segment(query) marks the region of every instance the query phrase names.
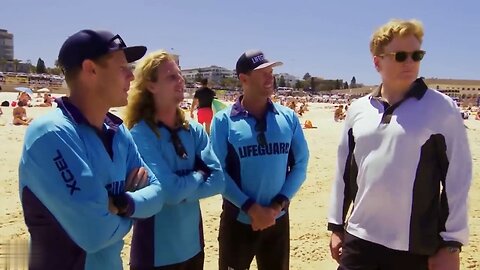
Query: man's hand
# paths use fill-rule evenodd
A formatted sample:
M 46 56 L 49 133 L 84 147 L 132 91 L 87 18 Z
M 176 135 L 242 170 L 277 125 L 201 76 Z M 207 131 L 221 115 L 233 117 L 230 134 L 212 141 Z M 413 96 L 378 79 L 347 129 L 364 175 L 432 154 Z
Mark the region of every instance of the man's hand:
M 431 270 L 459 270 L 460 268 L 460 259 L 459 252 L 450 252 L 447 247 L 444 247 L 437 251 L 437 253 L 430 257 L 428 261 L 428 269 Z
M 274 225 L 275 225 L 276 217 L 276 211 L 273 209 L 269 207 L 264 207 L 256 203 L 249 208 L 248 213 L 247 213 L 250 217 L 252 221 L 251 225 L 253 230 L 256 231 L 263 230 Z
M 339 264 L 340 264 L 340 259 L 342 252 L 342 248 L 344 236 L 344 233 L 342 232 L 332 232 L 330 242 L 330 249 L 332 258 Z
M 115 215 L 117 215 L 119 211 L 119 209 L 114 205 L 113 198 L 109 196 L 109 204 L 108 206 L 109 212 Z
M 274 214 L 276 218 L 280 213 L 282 211 L 282 207 L 281 205 L 277 203 L 272 203 L 274 204 L 271 204 L 270 208 L 274 210 Z
M 148 185 L 148 174 L 147 170 L 143 167 L 139 167 L 141 168 L 136 168 L 131 171 L 126 181 L 125 190 L 126 191 L 130 191 L 132 192 L 142 188 Z

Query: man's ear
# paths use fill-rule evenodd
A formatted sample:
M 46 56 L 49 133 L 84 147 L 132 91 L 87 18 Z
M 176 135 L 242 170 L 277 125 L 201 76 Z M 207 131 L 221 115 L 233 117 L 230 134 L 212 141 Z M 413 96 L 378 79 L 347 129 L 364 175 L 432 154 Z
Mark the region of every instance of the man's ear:
M 239 81 L 243 83 L 246 83 L 248 80 L 248 75 L 242 73 L 240 74 L 239 75 Z
M 377 71 L 378 72 L 382 71 L 381 70 L 381 57 L 377 56 L 373 56 L 373 61 L 375 68 Z
M 96 64 L 91 60 L 87 59 L 82 62 L 82 69 L 86 74 L 90 76 L 92 75 L 96 75 Z

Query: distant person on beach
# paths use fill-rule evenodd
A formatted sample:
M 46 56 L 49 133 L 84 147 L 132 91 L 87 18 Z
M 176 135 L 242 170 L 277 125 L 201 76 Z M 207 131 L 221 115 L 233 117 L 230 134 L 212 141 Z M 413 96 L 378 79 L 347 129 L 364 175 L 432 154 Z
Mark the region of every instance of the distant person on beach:
M 212 125 L 211 135 L 213 147 L 224 170 L 226 186 L 223 196 L 223 209 L 220 220 L 219 237 L 219 270 L 248 269 L 255 256 L 259 270 L 289 270 L 290 235 L 288 205 L 305 180 L 309 154 L 308 148 L 299 119 L 292 110 L 271 101 L 270 97 L 273 93 L 273 67 L 281 65 L 281 62 L 269 62 L 261 51 L 247 51 L 241 55 L 236 64 L 236 71 L 244 93 L 233 105 L 215 115 Z
M 195 91 L 193 101 L 190 110 L 190 114 L 191 118 L 195 118 L 194 117 L 193 113 L 196 108 L 197 110 L 197 119 L 200 124 L 205 126 L 207 133 L 211 132 L 210 131 L 210 127 L 213 116 L 212 104 L 213 100 L 216 96 L 214 91 L 208 87 L 208 79 L 204 78 L 201 82 L 202 87 Z
M 343 105 L 338 105 L 338 106 L 334 112 L 334 121 L 338 122 L 344 120 L 345 118 L 345 114 L 343 109 Z
M 122 269 L 121 251 L 123 247 L 123 238 L 131 229 L 133 218 L 147 218 L 159 212 L 163 205 L 165 198 L 159 181 L 142 160 L 130 133 L 122 123 L 121 119 L 107 111 L 112 107 L 127 106 L 127 92 L 134 77 L 128 64 L 141 58 L 147 50 L 144 46 L 127 47 L 120 36 L 106 31 L 83 30 L 70 36 L 60 49 L 58 60 L 64 72 L 70 95 L 57 100 L 58 107 L 35 121 L 27 128 L 19 169 L 19 187 L 25 222 L 31 237 L 30 248 L 29 269 Z
M 41 103 L 35 106 L 38 107 L 52 107 L 52 99 L 50 95 L 46 93 L 45 92 L 43 99 L 43 103 Z
M 296 112 L 297 111 L 296 108 L 296 104 L 295 100 L 293 100 L 289 102 L 288 107 L 289 108 Z
M 460 270 L 460 250 L 468 241 L 467 199 L 472 177 L 472 158 L 464 125 L 454 100 L 436 90 L 429 89 L 422 78 L 418 78 L 420 63 L 426 53 L 421 48 L 424 32 L 422 24 L 416 20 L 392 20 L 375 31 L 369 43 L 374 65 L 383 83 L 370 94 L 355 101 L 348 110 L 343 135 L 338 150 L 337 168 L 328 219 L 328 230 L 332 231 L 330 245 L 331 255 L 339 264 L 339 270 L 365 270 L 369 269 L 388 270 L 400 269 L 417 270 Z
M 18 101 L 17 105 L 18 106 L 14 108 L 12 112 L 13 116 L 12 124 L 17 125 L 29 125 L 33 120 L 33 118 L 31 118 L 27 117 L 27 112 L 25 106 L 27 105 L 26 101 Z
M 143 159 L 161 181 L 165 192 L 166 200 L 163 209 L 151 218 L 138 220 L 134 223 L 130 257 L 130 269 L 135 270 L 149 269 L 164 270 L 178 269 L 195 270 L 202 270 L 204 265 L 204 250 L 202 217 L 199 200 L 224 192 L 224 176 L 219 162 L 213 151 L 208 135 L 202 126 L 196 122 L 186 120 L 184 111 L 179 107 L 184 98 L 185 82 L 173 56 L 164 51 L 158 51 L 148 55 L 136 65 L 135 74 L 125 115 L 125 124 L 130 130 Z
M 23 106 L 29 107 L 31 102 L 32 98 L 27 92 L 20 92 L 17 96 L 17 105 L 21 100 L 23 103 L 22 107 Z

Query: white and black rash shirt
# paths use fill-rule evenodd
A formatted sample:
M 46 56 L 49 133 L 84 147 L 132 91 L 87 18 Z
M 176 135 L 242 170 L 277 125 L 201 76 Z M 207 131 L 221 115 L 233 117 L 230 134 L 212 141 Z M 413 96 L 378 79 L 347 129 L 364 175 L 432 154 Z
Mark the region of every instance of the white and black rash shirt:
M 391 106 L 380 98 L 379 90 L 354 102 L 349 109 L 345 124 L 345 130 L 338 149 L 338 163 L 329 212 L 328 229 L 332 231 L 343 231 L 345 227 L 347 232 L 362 239 L 376 243 L 392 249 L 427 255 L 433 254 L 442 246 L 461 246 L 466 244 L 468 240 L 467 209 L 467 198 L 472 176 L 472 160 L 464 125 L 456 104 L 448 96 L 428 88 L 421 79 L 416 79 L 402 101 Z M 347 223 L 347 214 L 352 203 L 353 206 Z

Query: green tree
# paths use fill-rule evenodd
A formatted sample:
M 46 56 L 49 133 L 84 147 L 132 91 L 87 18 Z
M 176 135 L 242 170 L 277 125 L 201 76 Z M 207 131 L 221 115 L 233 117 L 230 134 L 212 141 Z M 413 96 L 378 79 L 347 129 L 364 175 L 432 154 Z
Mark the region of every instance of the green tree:
M 21 61 L 17 59 L 13 59 L 15 60 L 12 60 L 13 66 L 13 72 L 17 72 L 18 66 L 21 62 Z
M 310 80 L 311 76 L 312 77 L 308 72 L 303 76 L 303 80 L 307 81 Z
M 5 65 L 7 64 L 7 60 L 3 58 L 0 58 L 0 71 L 4 71 L 6 70 Z
M 335 82 L 335 89 L 341 89 L 343 85 L 341 83 L 339 79 L 338 78 Z
M 203 78 L 204 77 L 200 74 L 202 73 L 196 73 L 195 77 L 195 81 L 198 82 L 200 82 Z
M 298 89 L 303 89 L 304 87 L 304 83 L 302 81 L 298 80 L 296 80 L 295 84 L 295 88 Z
M 234 89 L 236 87 L 238 79 L 229 77 L 225 78 L 222 78 L 221 82 L 220 80 L 220 85 L 225 88 L 230 89 Z
M 310 88 L 312 89 L 310 89 L 313 93 L 315 90 L 315 79 L 316 78 L 312 77 L 310 79 Z
M 47 69 L 46 68 L 45 63 L 40 57 L 37 62 L 36 71 L 37 74 L 43 73 L 47 73 Z
M 284 76 L 280 76 L 279 82 L 278 86 L 281 87 L 286 87 L 286 84 Z
M 344 84 L 343 88 L 345 89 L 349 89 L 349 86 L 347 81 L 345 81 Z
M 357 88 L 356 81 L 356 79 L 354 75 L 353 78 L 351 80 L 350 87 L 353 88 Z

